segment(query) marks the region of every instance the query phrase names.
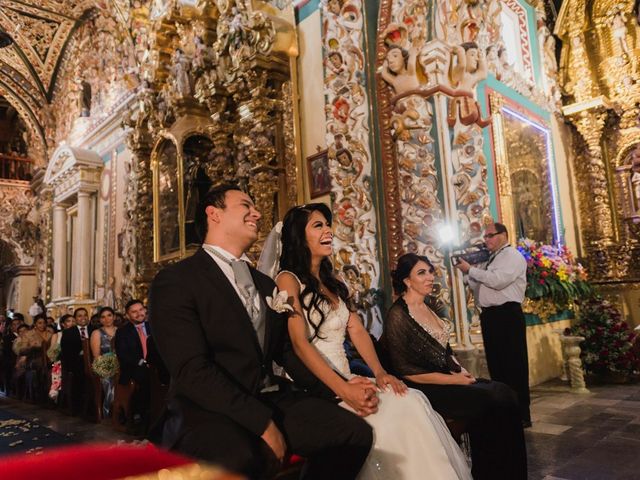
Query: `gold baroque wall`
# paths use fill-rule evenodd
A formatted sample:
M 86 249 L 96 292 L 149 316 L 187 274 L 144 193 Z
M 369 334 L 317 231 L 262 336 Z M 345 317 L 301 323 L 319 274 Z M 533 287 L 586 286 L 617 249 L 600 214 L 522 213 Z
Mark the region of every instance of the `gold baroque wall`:
M 617 290 L 634 289 L 640 279 L 640 230 L 637 226 L 640 222 L 640 217 L 628 205 L 635 205 L 634 195 L 640 195 L 632 189 L 632 152 L 640 141 L 639 115 L 640 97 L 640 74 L 638 68 L 639 49 L 638 38 L 639 27 L 633 11 L 634 2 L 605 0 L 593 2 L 581 0 L 569 0 L 564 2 L 556 24 L 555 33 L 562 41 L 560 80 L 563 96 L 563 114 L 576 128 L 576 138 L 574 142 L 574 167 L 580 188 L 578 196 L 582 240 L 590 274 L 599 283 L 627 282 Z

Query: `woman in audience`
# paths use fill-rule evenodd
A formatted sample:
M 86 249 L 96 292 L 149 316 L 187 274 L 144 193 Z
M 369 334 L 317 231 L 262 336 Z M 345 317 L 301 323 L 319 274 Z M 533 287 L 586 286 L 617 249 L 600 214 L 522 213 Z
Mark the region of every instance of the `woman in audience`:
M 53 333 L 52 331 L 47 329 L 46 318 L 44 314 L 37 314 L 34 318 L 33 332 L 39 336 L 41 341 L 40 344 L 48 348 L 49 344 L 50 344 Z
M 107 372 L 104 368 L 100 368 L 99 365 L 104 363 L 105 358 L 108 354 L 111 360 L 115 361 L 115 353 L 112 345 L 112 341 L 115 336 L 117 329 L 114 324 L 115 318 L 115 311 L 110 307 L 102 307 L 99 314 L 101 327 L 92 332 L 90 338 L 90 345 L 93 361 L 93 366 L 94 372 L 100 376 L 103 390 L 103 417 L 109 417 L 114 394 L 114 376 L 116 372 Z
M 291 209 L 285 217 L 282 229 L 282 254 L 279 264 L 281 270 L 276 279 L 280 291 L 286 290 L 293 300 L 293 312 L 288 319 L 289 331 L 295 352 L 306 366 L 342 400 L 341 405 L 362 415 L 374 427 L 375 443 L 358 479 L 414 479 L 419 478 L 456 479 L 471 478 L 468 466 L 458 446 L 452 438 L 443 420 L 431 407 L 425 396 L 415 390 L 407 390 L 405 385 L 382 368 L 372 343 L 358 315 L 347 308 L 348 294 L 347 287 L 335 276 L 331 262 L 332 248 L 331 211 L 325 204 L 311 204 Z M 375 375 L 375 379 L 358 378 L 350 371 L 343 344 L 346 333 Z M 379 395 L 378 409 L 363 410 L 362 400 Z
M 24 381 L 26 389 L 25 393 L 25 397 L 36 402 L 44 399 L 44 395 L 47 387 L 47 378 L 45 364 L 45 357 L 44 353 L 48 347 L 52 334 L 46 330 L 46 319 L 43 314 L 39 314 L 34 317 L 34 328 L 25 330 L 21 329 L 19 332 L 19 336 L 13 344 L 14 351 L 18 357 L 17 369 L 17 373 L 24 372 Z
M 388 313 L 380 343 L 389 362 L 389 369 L 404 379 L 411 387 L 419 389 L 425 393 L 435 409 L 445 417 L 466 422 L 471 441 L 472 459 L 472 471 L 474 479 L 527 479 L 527 474 L 524 436 L 515 393 L 503 383 L 475 378 L 458 363 L 448 342 L 453 326 L 449 321 L 438 316 L 427 303 L 427 299 L 433 288 L 434 268 L 427 257 L 409 253 L 398 258 L 397 268 L 392 273 L 393 288 L 398 297 Z M 432 306 L 436 303 L 429 297 Z

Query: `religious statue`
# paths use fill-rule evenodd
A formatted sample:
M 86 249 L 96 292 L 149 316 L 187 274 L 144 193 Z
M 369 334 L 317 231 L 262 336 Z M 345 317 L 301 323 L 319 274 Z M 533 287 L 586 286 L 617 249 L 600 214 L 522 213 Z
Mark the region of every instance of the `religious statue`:
M 448 123 L 453 128 L 458 118 L 463 125 L 469 125 L 476 123 L 481 127 L 487 126 L 490 121 L 481 118 L 480 108 L 475 98 L 475 91 L 476 85 L 487 77 L 487 64 L 484 56 L 475 42 L 466 42 L 452 49 L 451 72 L 451 85 L 460 93 L 451 99 L 449 108 Z
M 111 275 L 108 280 L 108 283 L 105 288 L 103 297 L 100 301 L 100 305 L 104 307 L 105 306 L 112 307 L 110 308 L 115 308 L 115 290 L 114 292 L 115 284 L 115 278 Z
M 184 97 L 190 96 L 192 92 L 189 74 L 189 60 L 181 49 L 177 48 L 174 53 L 173 58 L 173 64 L 172 68 L 175 81 L 175 89 L 179 96 Z
M 416 61 L 417 53 L 412 47 L 409 51 L 397 45 L 391 45 L 388 50 L 383 64 L 379 71 L 382 77 L 393 89 L 396 95 L 399 95 L 409 91 L 419 89 L 420 85 L 416 73 Z
M 619 45 L 625 54 L 630 55 L 629 49 L 626 36 L 627 36 L 626 15 L 624 11 L 620 8 L 618 8 L 610 20 L 613 38 Z
M 78 88 L 78 106 L 80 114 L 78 115 L 81 117 L 89 117 L 91 108 L 92 92 L 91 86 L 88 82 L 83 79 L 77 79 Z

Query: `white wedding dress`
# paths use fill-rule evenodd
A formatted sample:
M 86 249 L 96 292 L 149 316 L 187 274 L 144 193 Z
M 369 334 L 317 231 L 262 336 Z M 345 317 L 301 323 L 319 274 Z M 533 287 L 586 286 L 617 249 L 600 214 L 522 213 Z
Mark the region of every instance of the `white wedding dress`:
M 359 480 L 420 480 L 424 479 L 445 480 L 472 479 L 470 469 L 461 450 L 454 440 L 441 416 L 433 410 L 428 400 L 422 392 L 411 388 L 406 396 L 399 396 L 390 391 L 379 392 L 378 412 L 364 418 L 374 429 L 374 445 L 358 477 Z M 332 308 L 327 304 L 324 321 L 317 336 L 311 342 L 330 365 L 344 377 L 349 378 L 355 376 L 351 373 L 343 344 L 350 312 L 341 299 L 338 308 Z M 310 314 L 315 325 L 320 321 L 320 313 L 314 310 Z M 308 337 L 312 336 L 312 329 L 307 318 Z M 352 410 L 349 406 L 342 402 L 342 407 Z M 302 283 L 301 291 L 305 289 Z

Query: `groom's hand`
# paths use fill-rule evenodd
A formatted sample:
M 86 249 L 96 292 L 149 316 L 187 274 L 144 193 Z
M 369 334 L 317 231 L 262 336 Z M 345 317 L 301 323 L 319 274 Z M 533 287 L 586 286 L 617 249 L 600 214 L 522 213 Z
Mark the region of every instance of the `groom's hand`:
M 378 398 L 375 386 L 370 380 L 362 377 L 354 377 L 345 384 L 344 390 L 340 396 L 349 406 L 355 410 L 357 414 L 364 417 L 377 412 Z
M 286 443 L 283 436 L 275 424 L 271 419 L 268 425 L 264 432 L 261 436 L 262 440 L 270 447 L 278 461 L 282 464 L 286 451 Z

